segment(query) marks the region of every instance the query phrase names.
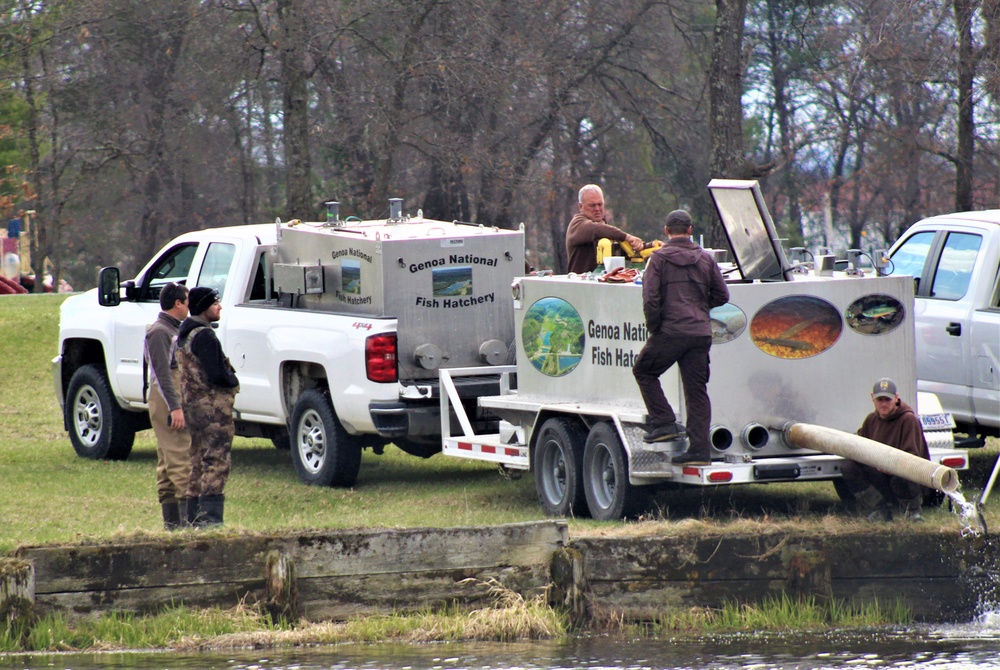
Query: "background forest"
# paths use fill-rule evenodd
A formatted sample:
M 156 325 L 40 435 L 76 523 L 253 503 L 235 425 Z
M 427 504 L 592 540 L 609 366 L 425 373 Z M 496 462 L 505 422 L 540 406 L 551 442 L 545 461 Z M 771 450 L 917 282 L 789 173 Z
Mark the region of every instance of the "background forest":
M 322 216 L 324 200 L 338 200 L 342 216 L 384 217 L 391 197 L 402 197 L 406 213 L 509 227 L 525 222 L 531 264 L 562 270 L 563 234 L 583 183 L 603 184 L 614 223 L 648 240 L 659 235 L 665 211 L 689 207 L 706 234 L 705 245 L 722 243 L 706 188 L 711 177 L 759 179 L 781 234 L 795 245 L 868 248 L 890 244 L 908 224 L 928 214 L 999 206 L 1000 187 L 1000 0 L 78 0 L 0 0 L 0 215 L 6 220 L 34 210 L 33 258 L 49 257 L 56 275 L 79 289 L 93 286 L 97 267 L 117 263 L 128 277 L 160 246 L 180 232 L 213 226 Z

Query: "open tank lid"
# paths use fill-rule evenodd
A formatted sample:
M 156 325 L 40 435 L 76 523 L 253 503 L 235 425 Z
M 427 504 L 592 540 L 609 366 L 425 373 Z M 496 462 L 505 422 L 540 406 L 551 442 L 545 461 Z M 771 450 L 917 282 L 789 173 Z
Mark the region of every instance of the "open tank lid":
M 784 281 L 791 279 L 791 268 L 778 239 L 776 231 L 756 180 L 712 179 L 708 186 L 725 231 L 737 265 L 743 277 L 749 280 Z

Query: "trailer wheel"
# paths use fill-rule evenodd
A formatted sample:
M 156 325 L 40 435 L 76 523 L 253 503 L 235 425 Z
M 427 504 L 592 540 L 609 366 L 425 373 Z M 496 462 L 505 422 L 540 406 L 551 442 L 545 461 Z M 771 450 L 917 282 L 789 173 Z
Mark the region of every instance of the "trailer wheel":
M 643 490 L 630 484 L 627 457 L 620 439 L 613 425 L 607 422 L 600 422 L 592 427 L 586 441 L 583 459 L 583 476 L 585 493 L 590 513 L 593 518 L 599 520 L 613 520 L 632 516 L 641 511 L 645 496 Z
M 93 459 L 126 460 L 130 454 L 134 442 L 135 428 L 131 415 L 117 404 L 105 372 L 100 366 L 91 364 L 80 367 L 72 376 L 67 391 L 67 401 L 64 409 L 71 442 L 78 456 Z
M 344 487 L 355 485 L 361 462 L 361 448 L 359 443 L 345 431 L 334 411 L 327 396 L 317 389 L 309 389 L 302 393 L 295 405 L 292 417 L 292 441 L 291 448 L 294 465 L 299 478 L 308 485 Z
M 569 420 L 558 418 L 550 418 L 542 425 L 532 452 L 532 467 L 535 477 L 536 489 L 540 503 L 546 514 L 552 516 L 587 516 L 586 496 L 583 492 L 581 446 L 585 438 L 583 430 Z

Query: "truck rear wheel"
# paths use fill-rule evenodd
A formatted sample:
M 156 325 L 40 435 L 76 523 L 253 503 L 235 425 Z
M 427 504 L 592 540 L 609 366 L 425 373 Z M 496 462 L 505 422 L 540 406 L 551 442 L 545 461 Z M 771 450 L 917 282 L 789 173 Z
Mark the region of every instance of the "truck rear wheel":
M 582 480 L 582 454 L 580 446 L 584 440 L 584 433 L 576 424 L 562 418 L 550 418 L 542 425 L 532 452 L 532 463 L 539 500 L 546 514 L 553 516 L 586 516 L 587 509 Z
M 299 478 L 308 485 L 343 487 L 349 487 L 355 485 L 361 462 L 361 445 L 345 431 L 326 396 L 320 390 L 310 389 L 302 393 L 295 406 L 292 417 L 292 441 L 291 448 L 294 465 Z
M 613 520 L 632 516 L 641 511 L 645 496 L 641 488 L 630 485 L 627 456 L 618 434 L 613 425 L 607 422 L 599 422 L 592 427 L 586 441 L 583 457 L 583 482 L 587 502 L 591 516 L 598 520 Z
M 72 375 L 67 391 L 67 401 L 64 409 L 71 442 L 78 456 L 92 459 L 125 460 L 130 454 L 134 442 L 135 428 L 130 413 L 122 409 L 116 402 L 105 372 L 101 367 L 91 364 L 82 366 Z

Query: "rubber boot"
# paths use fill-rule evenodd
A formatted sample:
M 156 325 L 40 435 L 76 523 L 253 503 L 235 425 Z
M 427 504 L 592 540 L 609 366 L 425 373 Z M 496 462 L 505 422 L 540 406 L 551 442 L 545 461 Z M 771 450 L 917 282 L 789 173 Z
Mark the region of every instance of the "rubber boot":
M 224 495 L 214 495 L 200 496 L 199 501 L 201 512 L 201 517 L 198 524 L 201 527 L 215 526 L 223 524 L 224 509 Z
M 180 527 L 185 527 L 189 526 L 187 518 L 187 498 L 182 498 L 178 500 L 178 506 L 180 521 Z
M 918 496 L 910 499 L 900 499 L 899 503 L 901 515 L 905 518 L 918 522 L 923 521 L 921 510 L 922 504 L 922 496 Z
M 170 531 L 177 530 L 181 524 L 181 518 L 179 506 L 177 500 L 166 501 L 161 503 L 163 521 L 164 523 L 164 529 Z
M 200 506 L 198 497 L 187 497 L 186 520 L 186 525 L 189 527 L 198 527 L 199 525 Z
M 865 489 L 854 494 L 856 500 L 858 513 L 873 522 L 886 522 L 892 520 L 892 513 L 882 494 L 874 486 L 870 486 Z

